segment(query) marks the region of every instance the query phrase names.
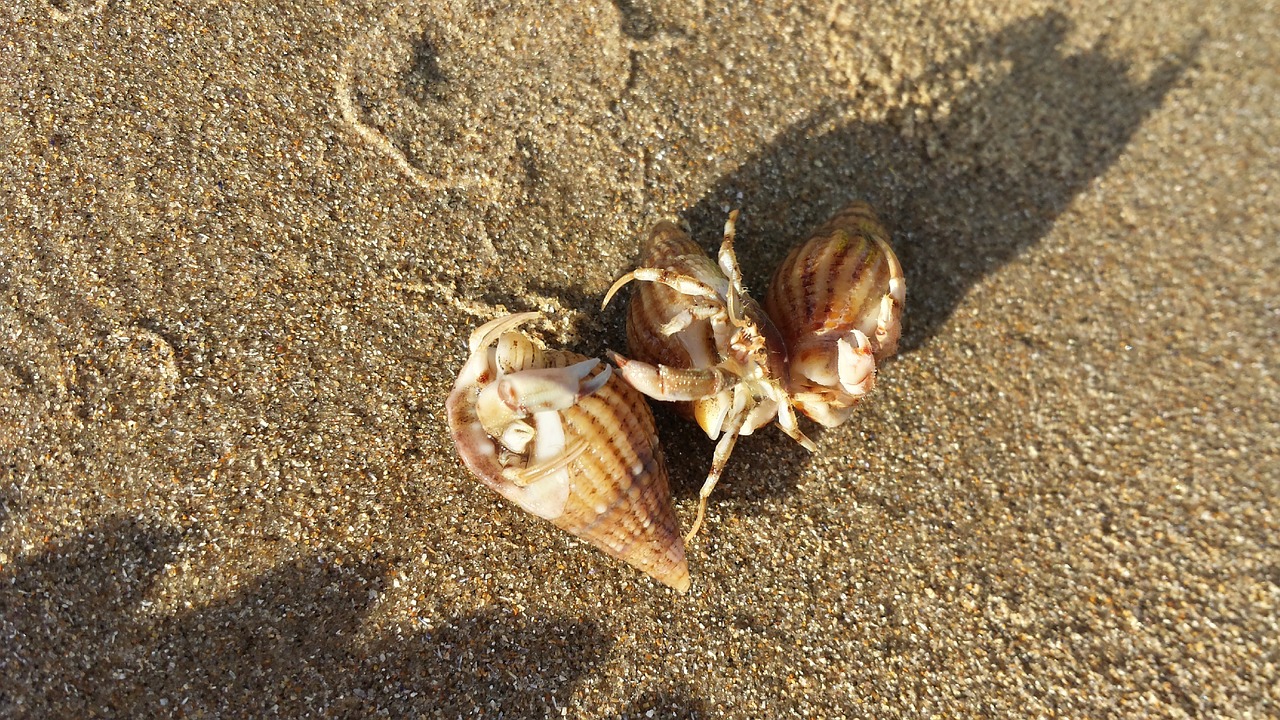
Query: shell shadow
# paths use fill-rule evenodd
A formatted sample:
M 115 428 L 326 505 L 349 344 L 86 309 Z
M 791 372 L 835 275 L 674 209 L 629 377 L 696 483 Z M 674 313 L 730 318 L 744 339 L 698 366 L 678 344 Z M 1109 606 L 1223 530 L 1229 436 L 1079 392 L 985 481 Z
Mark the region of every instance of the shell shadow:
M 902 352 L 911 352 L 942 329 L 970 287 L 1042 239 L 1076 196 L 1118 159 L 1141 124 L 1160 105 L 1198 53 L 1202 38 L 1197 38 L 1139 83 L 1130 81 L 1129 64 L 1109 54 L 1105 42 L 1080 52 L 1068 53 L 1063 45 L 1072 21 L 1056 11 L 1014 23 L 932 71 L 941 80 L 972 66 L 1011 68 L 988 85 L 972 88 L 937 103 L 953 110 L 926 130 L 926 139 L 905 140 L 897 122 L 851 123 L 829 128 L 841 109 L 833 104 L 787 130 L 716 184 L 686 215 L 698 239 L 718 238 L 727 207 L 743 207 L 738 253 L 752 287 L 763 288 L 771 272 L 794 244 L 848 201 L 860 198 L 870 200 L 890 228 L 909 284 Z
M 740 437 L 709 502 L 712 508 L 718 503 L 744 504 L 750 506 L 771 497 L 782 496 L 793 491 L 809 461 L 810 453 L 776 427 L 767 426 L 748 436 Z M 655 420 L 668 468 L 673 495 L 682 500 L 695 501 L 710 469 L 716 441 L 710 440 L 694 421 L 684 417 L 663 403 L 651 403 L 654 407 Z M 820 429 L 810 424 L 804 431 L 817 443 L 821 443 Z M 767 472 L 760 472 L 758 464 L 767 458 Z M 690 517 L 684 519 L 685 524 L 693 521 Z
M 996 81 L 945 100 L 953 112 L 933 129 L 931 140 L 906 141 L 896 122 L 831 125 L 841 108 L 829 105 L 786 131 L 718 182 L 686 215 L 696 239 L 709 251 L 718 245 L 727 209 L 742 206 L 737 252 L 750 287 L 763 289 L 772 271 L 795 243 L 851 199 L 868 199 L 890 227 L 908 282 L 906 326 L 899 352 L 914 351 L 943 328 L 970 288 L 1043 238 L 1074 198 L 1118 159 L 1145 118 L 1157 109 L 1199 52 L 1200 37 L 1136 84 L 1129 79 L 1129 64 L 1110 55 L 1104 43 L 1074 54 L 1062 48 L 1072 22 L 1059 12 L 1049 12 L 1006 27 L 934 71 L 941 78 L 970 65 L 1006 65 L 1011 69 Z M 792 493 L 810 455 L 775 428 L 741 440 L 712 499 L 753 499 Z M 656 412 L 676 496 L 695 496 L 709 465 L 712 443 L 676 413 Z M 994 150 L 971 130 L 978 125 L 992 129 L 1000 141 Z M 821 446 L 823 429 L 806 421 L 804 430 Z M 751 467 L 768 458 L 769 472 L 752 476 Z
M 268 571 L 229 596 L 176 614 L 153 617 L 145 610 L 151 589 L 178 554 L 183 532 L 169 528 L 144 528 L 127 519 L 111 519 L 29 558 L 20 558 L 0 571 L 0 626 L 8 643 L 2 659 L 6 681 L 0 688 L 0 716 L 46 717 L 207 715 L 212 716 L 422 716 L 441 711 L 450 716 L 480 712 L 509 717 L 549 716 L 569 702 L 579 681 L 607 652 L 609 641 L 593 622 L 533 613 L 516 617 L 487 609 L 433 621 L 431 627 L 377 627 L 369 615 L 384 587 L 390 561 L 376 557 L 342 562 L 338 558 L 306 555 Z

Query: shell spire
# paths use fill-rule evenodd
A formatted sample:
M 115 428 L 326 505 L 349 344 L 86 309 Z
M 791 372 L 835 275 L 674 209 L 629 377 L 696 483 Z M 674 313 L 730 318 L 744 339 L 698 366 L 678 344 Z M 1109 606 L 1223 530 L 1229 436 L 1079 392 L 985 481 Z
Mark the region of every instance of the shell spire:
M 653 417 L 643 397 L 598 360 L 567 351 L 545 349 L 515 328 L 538 317 L 538 313 L 524 313 L 497 319 L 478 328 L 469 339 L 469 356 L 446 403 L 450 430 L 460 457 L 471 472 L 504 498 L 683 593 L 689 589 L 690 577 L 669 487 L 665 461 L 657 439 Z

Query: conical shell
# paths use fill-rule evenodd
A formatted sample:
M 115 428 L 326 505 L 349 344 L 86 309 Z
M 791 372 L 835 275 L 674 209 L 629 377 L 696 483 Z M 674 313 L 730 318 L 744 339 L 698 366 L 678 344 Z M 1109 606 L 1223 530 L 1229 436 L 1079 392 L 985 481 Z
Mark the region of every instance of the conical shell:
M 875 365 L 896 353 L 905 298 L 905 282 L 900 264 L 889 243 L 889 235 L 868 204 L 854 201 L 817 229 L 807 241 L 793 250 L 775 272 L 766 295 L 765 307 L 781 334 L 788 350 L 790 390 L 797 406 L 816 421 L 829 426 L 841 424 L 874 383 Z
M 537 316 L 533 312 L 493 321 L 472 334 L 471 355 L 446 402 L 451 434 L 463 462 L 482 482 L 512 502 L 683 593 L 689 588 L 690 578 L 653 418 L 644 398 L 617 376 L 606 375 L 608 366 L 573 352 L 543 349 L 512 328 Z M 512 346 L 523 348 L 523 354 L 510 352 Z

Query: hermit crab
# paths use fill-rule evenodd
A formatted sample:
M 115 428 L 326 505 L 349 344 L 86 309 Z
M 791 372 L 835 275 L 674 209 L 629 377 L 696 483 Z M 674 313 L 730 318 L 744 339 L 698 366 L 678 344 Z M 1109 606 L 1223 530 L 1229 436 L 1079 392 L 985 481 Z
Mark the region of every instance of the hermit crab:
M 791 401 L 804 413 L 826 427 L 836 426 L 848 419 L 857 403 L 874 387 L 877 364 L 896 353 L 906 292 L 903 269 L 888 242 L 889 236 L 868 204 L 856 201 L 845 207 L 790 253 L 773 275 L 765 299 L 766 312 L 774 320 L 788 351 L 788 385 Z
M 781 429 L 811 452 L 816 446 L 800 431 L 787 386 L 787 354 L 784 340 L 762 309 L 745 292 L 734 248 L 735 225 L 739 213 L 735 209 L 728 218 L 717 262 L 711 260 L 685 232 L 671 222 L 661 222 L 652 230 L 642 266 L 620 277 L 608 291 L 603 303 L 606 307 L 620 288 L 634 280 L 643 282 L 632 295 L 627 321 L 627 338 L 632 359 L 611 352 L 610 357 L 625 380 L 653 399 L 680 402 L 712 440 L 718 439 L 709 473 L 701 489 L 697 517 L 685 540 L 693 538 L 704 521 L 707 499 L 718 481 L 739 435 L 747 435 L 776 419 Z
M 690 587 L 690 578 L 672 502 L 664 458 L 657 440 L 652 415 L 642 395 L 613 374 L 608 365 L 572 352 L 546 349 L 516 328 L 539 317 L 539 313 L 521 313 L 493 320 L 476 329 L 469 338 L 470 354 L 446 402 L 450 432 L 463 462 L 483 483 L 517 505 L 683 593 Z

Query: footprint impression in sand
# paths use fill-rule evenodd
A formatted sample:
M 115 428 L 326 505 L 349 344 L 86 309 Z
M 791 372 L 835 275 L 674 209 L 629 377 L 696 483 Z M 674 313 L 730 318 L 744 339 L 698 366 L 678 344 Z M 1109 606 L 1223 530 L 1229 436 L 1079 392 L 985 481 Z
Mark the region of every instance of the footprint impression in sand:
M 404 176 L 429 193 L 459 188 L 494 202 L 533 193 L 577 194 L 576 189 L 616 185 L 628 166 L 619 162 L 620 121 L 610 107 L 624 91 L 631 68 L 631 40 L 622 31 L 623 19 L 614 4 L 568 2 L 451 2 L 392 13 L 352 40 L 345 51 L 335 90 L 340 116 L 355 135 L 384 155 Z

